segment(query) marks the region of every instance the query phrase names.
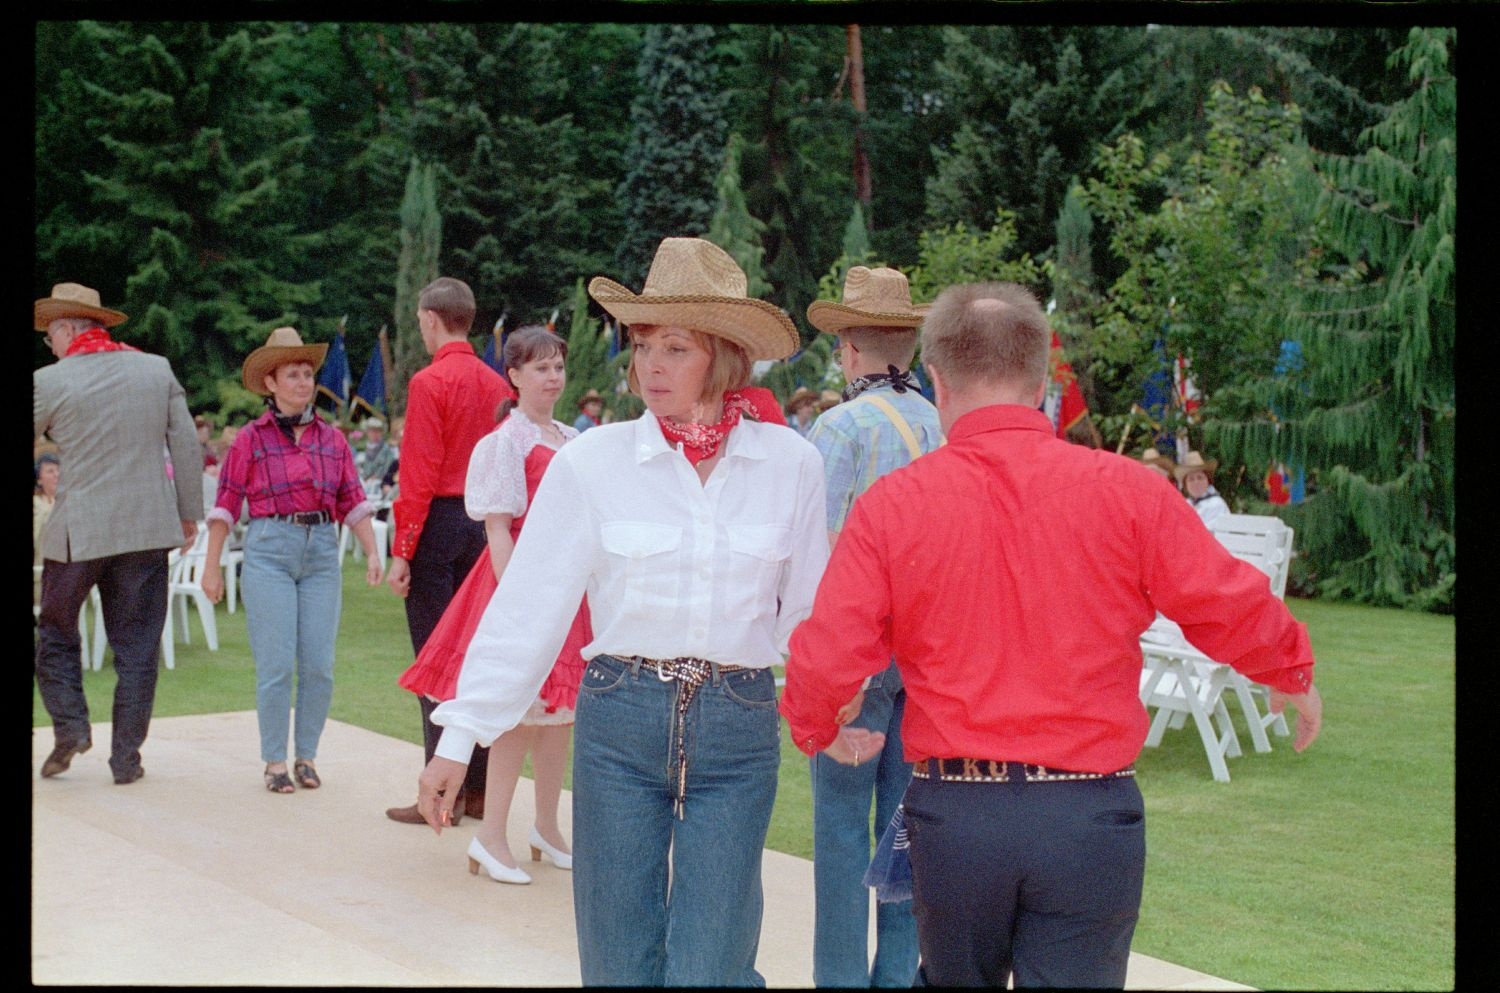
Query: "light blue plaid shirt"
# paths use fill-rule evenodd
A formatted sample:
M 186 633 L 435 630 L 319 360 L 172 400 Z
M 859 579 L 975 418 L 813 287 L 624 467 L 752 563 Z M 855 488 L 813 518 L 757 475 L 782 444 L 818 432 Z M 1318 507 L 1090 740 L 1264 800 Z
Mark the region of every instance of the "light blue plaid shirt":
M 855 499 L 881 476 L 911 462 L 908 444 L 886 414 L 876 405 L 857 399 L 830 408 L 818 417 L 807 437 L 823 456 L 827 494 L 828 529 L 840 532 Z M 897 393 L 888 382 L 875 384 L 861 393 L 861 397 L 877 395 L 891 404 L 908 422 L 923 453 L 930 452 L 940 444 L 942 436 L 938 413 L 934 406 L 914 390 Z

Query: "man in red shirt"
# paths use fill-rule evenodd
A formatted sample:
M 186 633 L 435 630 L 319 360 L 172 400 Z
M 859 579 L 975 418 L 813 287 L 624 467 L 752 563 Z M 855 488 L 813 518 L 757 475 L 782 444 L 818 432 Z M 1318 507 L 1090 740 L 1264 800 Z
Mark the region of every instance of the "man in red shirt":
M 414 655 L 420 650 L 486 544 L 483 524 L 467 517 L 463 496 L 469 457 L 478 440 L 495 427 L 494 415 L 501 400 L 515 395 L 504 379 L 477 356 L 467 338 L 477 309 L 471 287 L 455 278 L 441 277 L 424 288 L 419 297 L 417 318 L 424 347 L 434 360 L 413 376 L 408 386 L 405 428 L 402 436 L 399 498 L 393 503 L 394 527 L 388 586 L 404 599 Z M 487 749 L 475 748 L 461 805 L 455 804 L 455 822 L 465 812 L 479 817 L 482 810 Z M 436 702 L 420 696 L 426 761 L 431 762 L 441 731 L 429 719 Z M 402 823 L 425 824 L 415 805 L 387 809 L 387 816 Z
M 1059 441 L 1041 411 L 1051 331 L 1035 297 L 1014 283 L 952 286 L 940 295 L 923 323 L 922 351 L 949 444 L 879 479 L 855 502 L 818 591 L 812 616 L 792 634 L 782 709 L 798 747 L 812 756 L 837 736 L 839 708 L 894 655 L 908 695 L 902 737 L 915 774 L 904 800 L 923 982 L 930 985 L 1123 986 L 1144 871 L 1144 811 L 1131 764 L 1144 743 L 1149 721 L 1138 694 L 1141 657 L 1137 638 L 1160 609 L 1207 653 L 1272 688 L 1273 710 L 1291 702 L 1299 712 L 1294 748 L 1302 752 L 1319 733 L 1322 703 L 1311 681 L 1314 659 L 1305 630 L 1270 591 L 1263 573 L 1227 553 L 1167 480 L 1131 459 Z

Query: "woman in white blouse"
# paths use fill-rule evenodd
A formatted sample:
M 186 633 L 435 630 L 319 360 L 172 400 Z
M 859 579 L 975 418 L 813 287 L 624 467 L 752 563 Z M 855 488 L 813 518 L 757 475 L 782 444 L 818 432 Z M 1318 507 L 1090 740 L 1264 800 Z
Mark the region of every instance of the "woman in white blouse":
M 414 662 L 399 680 L 401 686 L 440 702 L 452 698 L 469 643 L 509 561 L 526 517 L 529 502 L 555 453 L 579 432 L 552 418 L 552 410 L 566 382 L 567 343 L 541 325 L 517 327 L 507 338 L 501 354 L 506 376 L 520 400 L 503 400 L 496 415 L 500 425 L 477 444 L 469 460 L 465 485 L 465 508 L 470 517 L 485 522 L 487 544 Z M 587 609 L 575 601 L 576 616 L 542 689 L 516 727 L 497 738 L 489 750 L 483 823 L 468 848 L 469 872 L 477 874 L 480 868 L 494 881 L 526 885 L 531 877 L 515 863 L 507 838 L 507 824 L 514 791 L 526 756 L 531 755 L 535 789 L 535 819 L 529 837 L 532 860 L 539 861 L 544 851 L 558 868 L 571 869 L 571 854 L 558 822 L 558 810 L 583 659 L 579 652 L 592 639 Z
M 446 823 L 472 744 L 491 741 L 517 723 L 533 700 L 572 619 L 568 604 L 587 591 L 594 633 L 577 703 L 573 776 L 573 883 L 583 985 L 764 985 L 754 966 L 761 921 L 760 864 L 780 758 L 773 665 L 781 662 L 791 630 L 808 614 L 827 555 L 822 466 L 816 450 L 791 430 L 750 420 L 740 388 L 748 384 L 751 360 L 784 358 L 799 340 L 790 319 L 773 305 L 746 297 L 746 277 L 728 254 L 701 239 L 668 238 L 659 246 L 641 295 L 600 276 L 590 282 L 590 295 L 631 330 L 633 350 L 628 382 L 648 408 L 638 420 L 593 428 L 557 453 L 539 487 L 523 534 L 469 648 L 454 699 L 437 708 L 432 719 L 445 728 L 436 756 L 419 779 L 419 808 L 436 830 Z

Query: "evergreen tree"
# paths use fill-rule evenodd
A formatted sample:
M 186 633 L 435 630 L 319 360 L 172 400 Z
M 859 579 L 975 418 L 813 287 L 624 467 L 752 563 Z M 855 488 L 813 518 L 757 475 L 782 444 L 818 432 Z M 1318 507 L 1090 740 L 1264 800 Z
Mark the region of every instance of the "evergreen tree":
M 1086 310 L 1092 299 L 1094 277 L 1092 259 L 1092 247 L 1093 221 L 1080 187 L 1074 183 L 1069 188 L 1054 226 L 1056 245 L 1054 254 L 1053 293 L 1058 312 L 1065 315 L 1077 315 Z
M 714 181 L 722 161 L 726 128 L 717 67 L 710 55 L 715 29 L 700 24 L 653 24 L 646 27 L 637 70 L 639 90 L 629 109 L 632 128 L 626 159 L 629 168 L 616 193 L 624 206 L 626 230 L 615 257 L 615 265 L 625 286 L 640 286 L 660 239 L 670 236 L 701 236 L 707 229 L 714 210 Z
M 746 137 L 741 173 L 749 211 L 764 222 L 765 276 L 772 288 L 770 300 L 793 315 L 801 315 L 816 296 L 819 274 L 838 251 L 836 238 L 853 186 L 851 178 L 852 146 L 848 140 L 830 140 L 830 135 L 852 135 L 855 119 L 847 101 L 832 100 L 823 88 L 827 80 L 836 77 L 845 51 L 844 29 L 833 25 L 756 25 L 731 25 L 720 48 L 728 67 L 730 110 L 737 131 Z M 804 342 L 810 332 L 802 326 Z
M 302 157 L 310 138 L 305 110 L 267 100 L 263 85 L 265 54 L 285 38 L 278 28 L 264 24 L 38 24 L 45 54 L 67 54 L 69 65 L 38 65 L 39 78 L 55 74 L 58 82 L 39 87 L 39 104 L 61 98 L 78 101 L 68 116 L 83 123 L 84 142 L 39 167 L 39 175 L 61 172 L 59 162 L 84 179 L 47 180 L 46 193 L 79 199 L 39 208 L 39 248 L 58 238 L 38 264 L 46 272 L 68 263 L 70 279 L 88 282 L 130 315 L 129 340 L 174 361 L 194 406 L 214 400 L 217 379 L 234 375 L 246 352 L 263 343 L 268 326 L 296 323 L 311 341 L 322 336 L 305 319 L 320 297 L 320 283 L 303 266 L 303 257 L 321 238 L 301 228 L 299 184 L 304 180 Z M 51 130 L 43 135 L 52 154 L 63 135 Z M 91 266 L 81 264 L 85 253 L 96 256 Z
M 1073 176 L 1083 173 L 1100 143 L 1113 137 L 1132 120 L 1149 68 L 1144 56 L 1145 28 L 1028 26 L 986 26 L 944 29 L 945 51 L 935 66 L 945 111 L 956 124 L 951 136 L 936 152 L 936 169 L 926 182 L 928 226 L 962 222 L 972 230 L 988 224 L 997 205 L 1015 211 L 1020 250 L 1037 256 L 1050 245 L 1050 228 Z
M 747 276 L 747 295 L 753 298 L 763 298 L 771 288 L 762 276 L 762 259 L 764 251 L 759 239 L 766 226 L 749 212 L 740 182 L 740 161 L 744 140 L 737 133 L 731 134 L 725 150 L 723 166 L 715 183 L 718 203 L 705 237 L 731 255 Z
M 1391 55 L 1391 67 L 1404 70 L 1411 91 L 1360 138 L 1365 150 L 1351 157 L 1314 153 L 1307 193 L 1322 224 L 1317 278 L 1308 282 L 1285 327 L 1304 357 L 1300 371 L 1261 383 L 1264 407 L 1279 411 L 1279 419 L 1260 418 L 1225 424 L 1214 434 L 1222 448 L 1254 464 L 1276 459 L 1317 469 L 1318 491 L 1300 508 L 1298 542 L 1323 592 L 1368 602 L 1452 611 L 1456 584 L 1454 520 L 1455 346 L 1456 92 L 1451 60 L 1456 33 L 1446 28 L 1413 28 L 1405 46 Z
M 413 374 L 423 366 L 427 358 L 418 323 L 417 312 L 421 290 L 439 276 L 438 262 L 442 240 L 442 222 L 437 206 L 435 171 L 431 163 L 421 163 L 414 156 L 410 164 L 405 192 L 400 207 L 400 248 L 396 278 L 393 324 L 396 330 L 394 345 L 392 382 L 390 388 L 393 408 L 404 412 L 407 386 Z

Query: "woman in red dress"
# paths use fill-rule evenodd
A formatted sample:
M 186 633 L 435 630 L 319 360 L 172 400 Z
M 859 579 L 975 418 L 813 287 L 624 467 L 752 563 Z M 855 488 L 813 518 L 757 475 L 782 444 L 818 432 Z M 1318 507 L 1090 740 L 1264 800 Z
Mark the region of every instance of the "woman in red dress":
M 453 698 L 467 646 L 510 558 L 530 501 L 555 451 L 579 433 L 550 414 L 565 384 L 566 342 L 542 326 L 520 327 L 508 337 L 503 350 L 504 372 L 519 396 L 518 402 L 504 401 L 497 413 L 498 427 L 478 443 L 470 458 L 465 487 L 465 505 L 470 516 L 485 522 L 488 543 L 418 657 L 399 680 L 401 686 L 441 702 Z M 532 859 L 538 862 L 545 851 L 558 868 L 571 869 L 571 850 L 561 832 L 557 816 L 579 683 L 584 664 L 580 649 L 592 639 L 586 601 L 580 607 L 552 671 L 522 722 L 494 742 L 490 749 L 483 823 L 468 848 L 470 873 L 483 869 L 495 881 L 523 884 L 531 881 L 510 853 L 506 828 L 512 796 L 526 756 L 530 752 L 534 774 L 536 819 L 529 836 Z

